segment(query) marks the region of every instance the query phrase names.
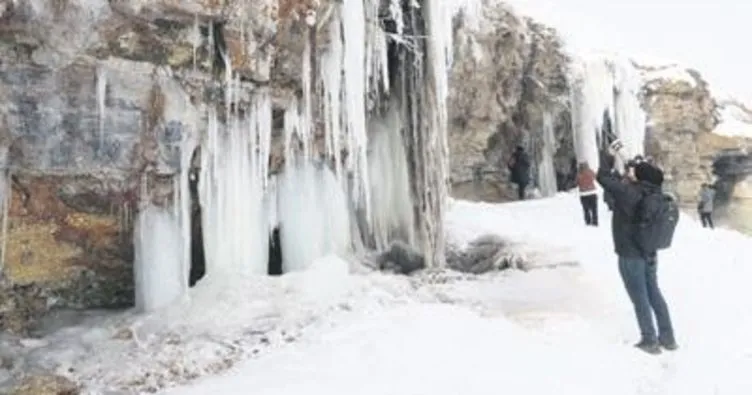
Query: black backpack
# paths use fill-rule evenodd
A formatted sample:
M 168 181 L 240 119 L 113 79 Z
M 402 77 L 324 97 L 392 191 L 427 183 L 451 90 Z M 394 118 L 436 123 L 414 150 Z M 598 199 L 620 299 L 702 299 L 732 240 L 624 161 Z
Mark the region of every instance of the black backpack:
M 643 192 L 643 196 L 636 208 L 635 235 L 637 245 L 644 253 L 649 255 L 659 250 L 667 249 L 671 246 L 674 234 L 679 218 L 679 209 L 678 204 L 674 197 L 658 189 L 653 191 L 647 191 Z

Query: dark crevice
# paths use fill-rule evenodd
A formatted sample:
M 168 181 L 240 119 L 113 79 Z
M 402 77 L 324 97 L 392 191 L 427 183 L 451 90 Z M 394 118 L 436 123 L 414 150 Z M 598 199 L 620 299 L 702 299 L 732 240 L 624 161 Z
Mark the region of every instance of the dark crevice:
M 225 21 L 212 21 L 206 26 L 201 26 L 199 30 L 201 34 L 204 38 L 209 39 L 212 44 L 213 42 L 213 48 L 208 48 L 212 59 L 212 66 L 215 71 L 219 73 L 225 70 L 224 54 L 226 54 L 227 46 L 224 36 L 224 29 Z
M 189 175 L 189 191 L 191 198 L 191 262 L 189 276 L 189 286 L 192 287 L 198 283 L 206 274 L 206 261 L 203 240 L 202 221 L 201 208 L 199 202 L 198 189 L 199 173 L 199 169 L 191 169 Z M 195 150 L 190 163 L 194 163 L 200 150 Z
M 224 22 L 213 22 L 213 30 L 214 54 L 213 58 L 214 60 L 213 65 L 214 69 L 221 72 L 225 70 L 227 66 L 225 63 L 225 57 L 228 56 L 227 51 L 227 45 L 224 36 Z
M 731 202 L 736 185 L 743 180 L 750 174 L 752 174 L 752 155 L 740 150 L 731 149 L 720 152 L 713 161 L 712 166 L 712 171 L 718 178 L 715 184 L 717 194 L 716 197 L 720 207 L 726 206 Z
M 274 276 L 283 274 L 282 261 L 282 250 L 280 240 L 280 231 L 279 227 L 275 227 L 270 235 L 269 242 L 268 267 L 268 274 Z

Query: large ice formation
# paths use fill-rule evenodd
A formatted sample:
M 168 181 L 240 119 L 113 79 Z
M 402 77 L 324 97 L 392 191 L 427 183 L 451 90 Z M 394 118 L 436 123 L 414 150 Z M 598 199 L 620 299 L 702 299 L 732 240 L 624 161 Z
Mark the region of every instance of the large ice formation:
M 605 121 L 609 120 L 613 128 L 613 132 L 625 145 L 625 157 L 631 157 L 643 154 L 646 122 L 646 116 L 639 99 L 641 80 L 638 72 L 629 59 L 603 56 L 578 59 L 574 62 L 571 74 L 571 86 L 572 124 L 575 152 L 578 162 L 587 162 L 593 169 L 599 165 L 598 144 L 604 140 L 603 132 Z M 619 160 L 618 167 L 623 165 Z
M 351 0 L 329 4 L 326 13 L 309 15 L 301 29 L 323 29 L 326 46 L 306 41 L 301 73 L 302 94 L 289 98 L 284 116 L 284 163 L 278 176 L 270 174 L 272 126 L 272 101 L 269 87 L 250 87 L 232 70 L 229 53 L 221 53 L 224 97 L 195 110 L 203 126 L 183 140 L 180 172 L 176 177 L 172 212 L 166 213 L 152 207 L 142 212 L 139 225 L 149 224 L 177 236 L 162 236 L 175 245 L 157 255 L 143 228 L 136 239 L 139 252 L 139 274 L 150 273 L 148 266 L 160 264 L 155 259 L 170 259 L 169 268 L 186 272 L 190 255 L 191 200 L 188 180 L 194 149 L 200 153 L 198 189 L 207 279 L 243 274 L 259 275 L 267 273 L 269 233 L 279 227 L 284 270 L 304 270 L 317 259 L 331 254 L 346 255 L 358 244 L 381 250 L 397 239 L 411 244 L 424 253 L 428 267 L 444 265 L 444 237 L 443 220 L 447 195 L 448 147 L 446 129 L 447 115 L 448 73 L 452 57 L 452 17 L 465 7 L 455 1 L 427 0 L 407 4 L 391 1 L 388 15 L 379 15 L 381 0 Z

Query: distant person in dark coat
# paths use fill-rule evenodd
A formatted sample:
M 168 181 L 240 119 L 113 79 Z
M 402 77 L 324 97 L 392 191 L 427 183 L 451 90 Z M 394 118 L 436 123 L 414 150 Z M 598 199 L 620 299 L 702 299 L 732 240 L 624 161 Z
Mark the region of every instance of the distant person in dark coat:
M 712 215 L 714 208 L 714 201 L 716 193 L 715 189 L 711 184 L 704 183 L 699 194 L 698 210 L 703 227 L 707 227 L 714 228 L 712 217 Z
M 515 151 L 508 162 L 507 165 L 511 175 L 511 182 L 518 185 L 518 198 L 523 201 L 525 197 L 525 190 L 530 180 L 530 168 L 531 166 L 529 157 L 522 146 L 517 146 Z

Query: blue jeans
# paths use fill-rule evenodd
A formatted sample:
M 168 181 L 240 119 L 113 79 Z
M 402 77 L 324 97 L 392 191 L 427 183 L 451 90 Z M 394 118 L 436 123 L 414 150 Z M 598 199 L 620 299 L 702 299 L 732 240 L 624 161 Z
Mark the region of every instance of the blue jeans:
M 634 307 L 637 320 L 642 337 L 642 341 L 654 343 L 658 340 L 662 343 L 673 343 L 675 339 L 669 312 L 667 304 L 659 288 L 657 281 L 657 261 L 649 262 L 642 258 L 635 258 L 619 257 L 618 261 L 620 274 L 630 299 Z M 655 315 L 658 326 L 658 336 L 653 321 L 653 313 Z

